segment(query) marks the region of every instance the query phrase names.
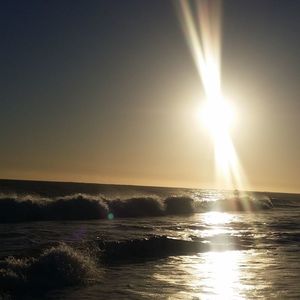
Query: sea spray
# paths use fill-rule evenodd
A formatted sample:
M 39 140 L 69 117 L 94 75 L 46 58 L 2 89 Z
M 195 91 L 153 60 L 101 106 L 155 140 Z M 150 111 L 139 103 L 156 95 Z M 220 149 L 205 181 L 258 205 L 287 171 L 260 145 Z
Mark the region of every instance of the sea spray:
M 100 275 L 101 275 L 95 259 L 86 251 L 77 250 L 63 243 L 45 250 L 38 258 L 19 258 L 9 257 L 0 262 L 0 290 L 15 293 L 29 292 L 32 288 L 36 291 L 40 291 L 59 288 L 76 285 L 85 284 L 92 280 L 98 280 Z

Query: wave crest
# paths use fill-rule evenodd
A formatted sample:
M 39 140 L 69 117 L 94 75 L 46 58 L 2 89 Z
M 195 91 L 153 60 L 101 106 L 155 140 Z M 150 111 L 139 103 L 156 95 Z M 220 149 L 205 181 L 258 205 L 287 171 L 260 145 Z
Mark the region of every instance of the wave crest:
M 99 195 L 75 194 L 70 196 L 59 197 L 52 199 L 29 195 L 20 197 L 12 195 L 8 196 L 0 195 L 0 222 L 4 223 L 13 222 L 39 221 L 54 220 L 80 220 L 133 217 L 148 217 L 172 215 L 178 215 L 193 214 L 194 212 L 217 211 L 254 211 L 273 208 L 273 204 L 268 198 L 262 199 L 253 199 L 249 197 L 242 197 L 238 199 L 228 199 L 212 201 L 199 201 L 187 196 L 171 196 L 164 199 L 157 197 L 135 197 L 127 199 L 106 199 Z
M 3 197 L 0 200 L 0 222 L 16 222 L 33 221 L 56 220 L 67 220 L 90 219 L 105 218 L 108 213 L 108 205 L 100 198 L 79 194 L 70 196 L 58 198 L 53 200 L 45 198 L 40 199 L 36 196 L 26 197 Z
M 166 213 L 169 214 L 191 214 L 195 212 L 194 201 L 193 199 L 189 197 L 179 196 L 173 196 L 165 199 Z
M 118 200 L 112 200 L 108 201 L 109 208 L 112 214 L 116 217 L 141 217 L 156 216 L 160 216 L 164 215 L 164 208 L 163 204 L 160 200 L 156 198 L 147 197 L 141 198 L 132 198 L 124 200 L 116 199 Z
M 227 198 L 214 201 L 202 201 L 198 202 L 198 210 L 207 211 L 220 211 L 224 212 L 228 211 L 239 212 L 250 212 L 269 209 L 273 208 L 273 204 L 271 200 L 267 197 L 259 199 L 254 198 L 246 196 L 247 197 L 231 198 Z
M 61 244 L 46 250 L 37 258 L 27 258 L 19 259 L 12 257 L 10 257 L 0 263 L 0 290 L 16 293 L 20 293 L 24 291 L 29 291 L 33 289 L 36 291 L 40 291 L 82 284 L 85 284 L 99 275 L 99 271 L 96 266 L 96 264 L 92 257 L 86 253 L 80 252 L 65 244 Z
M 49 202 L 45 210 L 45 216 L 47 219 L 70 220 L 76 220 L 80 219 L 85 215 L 84 219 L 100 219 L 105 218 L 108 214 L 109 209 L 106 203 L 101 199 L 95 197 L 79 194 L 71 196 L 68 196 L 58 199 L 55 201 Z

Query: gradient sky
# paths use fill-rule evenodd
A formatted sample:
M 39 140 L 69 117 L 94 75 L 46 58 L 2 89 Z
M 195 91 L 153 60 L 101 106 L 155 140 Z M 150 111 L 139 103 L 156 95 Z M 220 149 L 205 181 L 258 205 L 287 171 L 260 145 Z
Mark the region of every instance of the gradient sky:
M 204 96 L 201 82 L 184 37 L 173 3 L 167 0 L 105 1 L 18 1 L 1 1 L 0 13 L 1 31 L 0 58 L 1 62 L 0 115 L 0 178 L 52 180 L 149 185 L 214 188 L 214 160 L 211 140 L 199 119 L 198 110 Z M 300 1 L 264 0 L 225 0 L 223 4 L 222 49 L 222 85 L 226 95 L 230 97 L 239 115 L 232 136 L 236 149 L 249 181 L 249 189 L 262 190 L 300 192 L 300 99 L 299 95 L 300 61 L 300 21 L 299 17 Z

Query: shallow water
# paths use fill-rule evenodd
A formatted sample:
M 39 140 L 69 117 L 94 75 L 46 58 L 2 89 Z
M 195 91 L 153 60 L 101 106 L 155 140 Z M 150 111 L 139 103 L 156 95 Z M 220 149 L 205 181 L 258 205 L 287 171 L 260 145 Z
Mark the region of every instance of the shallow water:
M 0 224 L 0 237 L 1 243 L 0 256 L 2 260 L 11 255 L 22 258 L 33 257 L 38 260 L 43 251 L 62 242 L 71 247 L 71 251 L 81 251 L 96 263 L 96 268 L 100 271 L 95 278 L 89 278 L 88 283 L 49 289 L 46 293 L 37 286 L 19 294 L 14 291 L 6 291 L 2 284 L 3 294 L 21 298 L 76 299 L 204 299 L 300 299 L 299 279 L 300 275 L 300 199 L 297 195 L 270 195 L 274 206 L 272 209 L 252 212 L 205 212 L 186 215 L 172 215 L 154 217 L 89 220 L 28 222 Z M 199 201 L 208 199 L 215 200 L 217 193 L 209 191 L 191 191 L 187 193 Z M 177 190 L 178 195 L 186 194 L 186 190 Z

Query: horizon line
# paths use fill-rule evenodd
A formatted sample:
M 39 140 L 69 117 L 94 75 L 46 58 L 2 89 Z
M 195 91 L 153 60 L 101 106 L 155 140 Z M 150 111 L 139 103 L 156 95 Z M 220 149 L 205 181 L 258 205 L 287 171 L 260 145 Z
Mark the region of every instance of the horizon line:
M 135 187 L 141 187 L 156 188 L 160 188 L 187 189 L 207 190 L 224 191 L 234 191 L 232 190 L 217 188 L 207 188 L 193 187 L 171 186 L 149 185 L 145 184 L 145 185 L 138 184 L 120 183 L 109 183 L 78 181 L 68 181 L 54 180 L 32 179 L 7 178 L 0 178 L 0 181 L 22 181 L 33 182 L 54 183 L 76 184 L 104 185 L 122 186 Z M 269 193 L 290 194 L 300 194 L 300 192 L 286 192 L 278 191 L 256 190 L 242 190 L 243 192 L 254 193 L 258 192 L 261 193 Z

